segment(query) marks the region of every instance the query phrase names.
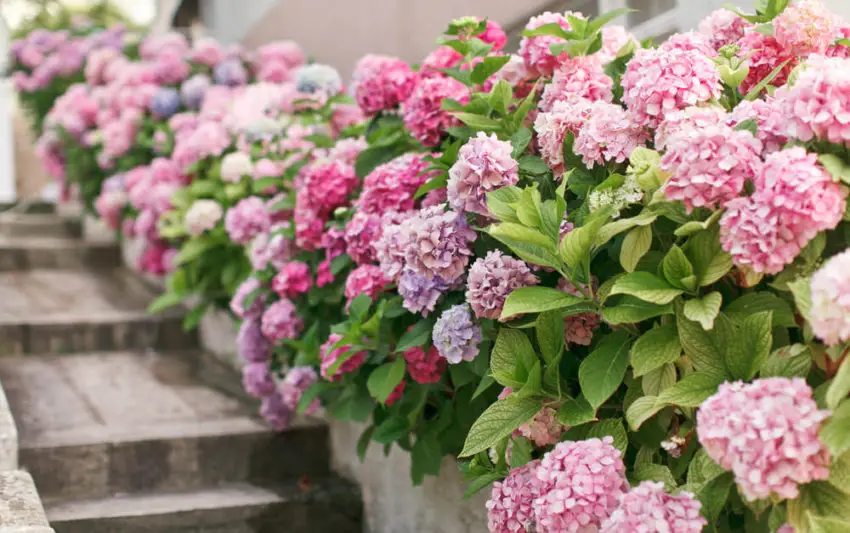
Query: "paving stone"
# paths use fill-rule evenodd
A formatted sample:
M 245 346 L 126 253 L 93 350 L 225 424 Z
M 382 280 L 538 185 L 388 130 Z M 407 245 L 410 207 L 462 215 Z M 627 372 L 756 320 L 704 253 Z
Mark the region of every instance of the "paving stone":
M 13 271 L 33 269 L 111 269 L 120 266 L 122 261 L 120 247 L 113 243 L 82 243 L 74 239 L 42 237 L 37 238 L 0 236 L 0 271 Z

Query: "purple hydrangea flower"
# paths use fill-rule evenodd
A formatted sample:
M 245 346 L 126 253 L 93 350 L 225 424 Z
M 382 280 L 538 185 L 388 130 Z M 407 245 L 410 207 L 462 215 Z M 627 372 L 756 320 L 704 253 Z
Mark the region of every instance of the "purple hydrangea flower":
M 150 103 L 150 111 L 160 119 L 168 118 L 175 114 L 179 110 L 181 103 L 180 93 L 176 89 L 169 87 L 160 87 L 154 95 Z
M 504 304 L 508 296 L 515 290 L 521 287 L 536 285 L 539 281 L 526 264 L 521 260 L 508 256 L 497 250 L 492 250 L 484 257 L 477 259 L 470 269 L 467 284 L 466 298 L 478 318 L 500 319 Z
M 316 372 L 312 367 L 306 366 L 292 368 L 286 375 L 280 385 L 279 391 L 284 404 L 294 411 L 295 411 L 304 393 L 314 384 L 318 381 L 318 376 Z M 318 410 L 320 405 L 317 397 L 311 403 L 304 412 L 307 414 L 315 414 Z
M 268 364 L 266 363 L 249 363 L 242 368 L 242 375 L 243 387 L 248 394 L 255 398 L 260 399 L 268 396 L 274 394 L 276 386 Z
M 338 71 L 331 66 L 320 64 L 313 64 L 300 67 L 296 73 L 296 87 L 299 92 L 310 94 L 322 91 L 330 95 L 334 95 L 340 93 L 343 88 L 343 83 Z
M 423 316 L 428 316 L 429 313 L 434 311 L 435 306 L 440 297 L 450 288 L 450 284 L 438 276 L 429 278 L 408 268 L 403 271 L 398 283 L 398 291 L 403 299 L 403 306 L 412 313 L 419 313 Z
M 480 326 L 473 322 L 469 306 L 465 304 L 460 304 L 452 307 L 443 312 L 434 325 L 432 336 L 433 343 L 437 348 L 442 356 L 451 364 L 457 364 L 463 361 L 471 361 L 475 359 L 479 352 L 478 344 L 482 341 L 483 337 Z
M 249 363 L 258 362 L 268 362 L 271 357 L 271 345 L 262 333 L 259 321 L 254 319 L 242 321 L 237 338 L 237 344 L 238 352 L 242 359 Z
M 285 339 L 294 339 L 298 337 L 303 329 L 303 319 L 298 316 L 296 306 L 289 300 L 283 299 L 271 304 L 262 315 L 261 324 L 261 331 L 270 341 L 275 342 Z
M 295 412 L 285 404 L 281 395 L 278 391 L 263 399 L 260 409 L 261 416 L 274 428 L 279 431 L 287 429 L 291 424 L 295 416 Z
M 207 91 L 211 85 L 211 81 L 209 77 L 203 74 L 196 74 L 184 82 L 181 87 L 180 94 L 184 104 L 188 108 L 194 110 L 200 109 Z
M 248 74 L 241 61 L 235 58 L 223 61 L 216 65 L 213 72 L 213 78 L 216 84 L 232 87 L 243 85 L 247 83 L 248 79 Z
M 261 283 L 255 278 L 248 278 L 238 287 L 230 302 L 230 309 L 236 316 L 242 319 L 257 318 L 262 314 L 265 306 L 265 298 L 262 294 L 254 298 L 246 308 L 245 299 L 249 296 L 253 294 L 261 288 Z
M 462 276 L 472 254 L 470 244 L 476 239 L 476 234 L 468 225 L 464 216 L 456 212 L 446 211 L 442 206 L 438 205 L 423 209 L 417 214 L 402 222 L 406 266 L 427 277 L 438 276 L 449 282 L 455 281 Z

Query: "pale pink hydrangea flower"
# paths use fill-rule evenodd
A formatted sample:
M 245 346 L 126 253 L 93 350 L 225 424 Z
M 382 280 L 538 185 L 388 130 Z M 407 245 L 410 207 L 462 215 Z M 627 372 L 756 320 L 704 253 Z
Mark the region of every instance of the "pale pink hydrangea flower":
M 745 35 L 736 43 L 739 47 L 738 58 L 745 58 L 744 63 L 749 69 L 747 76 L 741 84 L 739 90 L 742 94 L 746 94 L 750 91 L 777 68 L 782 62 L 789 61 L 769 84 L 775 87 L 779 87 L 785 84 L 791 72 L 797 64 L 797 57 L 787 49 L 777 42 L 776 37 L 764 35 L 750 28 L 745 31 Z
M 261 233 L 268 231 L 271 225 L 270 215 L 263 200 L 253 196 L 241 200 L 227 211 L 225 218 L 225 229 L 232 241 L 245 245 Z
M 620 25 L 610 25 L 602 28 L 602 37 L 603 39 L 602 48 L 595 54 L 604 65 L 617 58 L 620 51 L 631 42 L 636 48 L 640 46 L 635 36 L 628 32 L 624 26 Z
M 303 330 L 304 324 L 303 319 L 297 315 L 297 310 L 294 304 L 288 299 L 282 299 L 270 305 L 263 314 L 261 320 L 261 330 L 264 336 L 272 342 L 277 342 L 281 340 L 288 339 L 292 340 L 297 339 Z
M 576 134 L 586 121 L 589 113 L 591 102 L 583 98 L 578 98 L 568 101 L 555 103 L 551 111 L 539 113 L 534 122 L 534 129 L 537 134 L 540 153 L 542 157 L 553 171 L 556 180 L 560 180 L 565 170 L 565 165 L 563 157 L 563 144 L 568 131 Z
M 416 86 L 417 76 L 405 62 L 397 58 L 378 55 L 367 55 L 356 63 L 354 70 L 351 89 L 358 104 L 365 114 L 372 115 L 384 110 L 391 110 L 408 99 Z
M 334 146 L 329 150 L 327 156 L 329 160 L 341 161 L 350 165 L 354 165 L 360 153 L 369 146 L 364 137 L 342 139 L 336 142 Z
M 344 292 L 347 300 L 346 309 L 356 297 L 364 294 L 374 301 L 381 293 L 385 291 L 389 283 L 378 265 L 365 264 L 357 267 L 350 272 L 346 280 Z
M 467 224 L 465 217 L 453 211 L 446 211 L 440 206 L 434 206 L 422 210 L 402 222 L 403 232 L 403 242 L 406 266 L 427 277 L 438 276 L 448 282 L 453 282 L 462 276 L 472 254 L 471 245 L 477 235 Z
M 440 355 L 438 349 L 434 346 L 432 346 L 426 351 L 421 347 L 413 347 L 403 352 L 403 356 L 406 362 L 408 373 L 414 381 L 420 384 L 429 384 L 439 382 L 445 372 L 447 365 L 447 361 Z
M 194 202 L 187 211 L 184 218 L 184 225 L 187 233 L 192 236 L 198 236 L 216 227 L 223 215 L 223 210 L 221 206 L 217 201 L 208 199 L 199 199 Z
M 577 57 L 560 66 L 554 73 L 551 83 L 546 86 L 543 92 L 539 107 L 543 111 L 551 111 L 556 102 L 573 100 L 577 96 L 593 101 L 599 100 L 609 102 L 613 101 L 613 80 L 605 73 L 601 59 L 596 55 Z
M 275 276 L 272 280 L 272 288 L 277 294 L 283 298 L 294 298 L 309 291 L 313 287 L 313 282 L 310 267 L 305 263 L 298 261 L 292 261 L 285 264 Z
M 504 254 L 497 250 L 490 250 L 485 257 L 479 257 L 470 268 L 467 281 L 466 299 L 476 316 L 480 318 L 500 319 L 504 304 L 508 296 L 515 290 L 519 288 L 538 284 L 539 280 L 531 271 L 525 262 Z
M 232 312 L 239 318 L 244 320 L 249 319 L 259 318 L 265 308 L 265 297 L 259 292 L 263 286 L 256 278 L 250 277 L 245 280 L 237 289 L 230 302 L 229 306 Z M 246 299 L 250 296 L 254 297 L 250 304 L 246 305 Z
M 811 282 L 811 299 L 810 324 L 815 335 L 828 345 L 833 346 L 850 340 L 850 293 L 850 250 L 846 250 L 829 259 L 814 275 Z
M 536 478 L 536 469 L 541 461 L 533 461 L 521 467 L 512 469 L 504 480 L 494 482 L 492 487 L 491 496 L 486 505 L 488 512 L 488 526 L 490 533 L 533 533 L 537 531 L 533 506 L 535 499 L 539 497 L 542 483 Z
M 620 497 L 629 488 L 620 451 L 613 447 L 613 437 L 607 436 L 602 439 L 596 438 L 576 442 L 572 441 L 561 442 L 551 451 L 545 454 L 535 472 L 539 485 L 538 497 L 534 500 L 533 506 L 538 529 L 550 533 L 568 533 L 589 532 L 600 526 L 610 515 L 618 505 Z
M 398 282 L 405 265 L 405 252 L 406 232 L 401 223 L 415 213 L 411 211 L 402 213 L 394 211 L 387 211 L 382 217 L 383 232 L 380 238 L 373 244 L 378 262 L 385 278 L 394 282 Z
M 220 175 L 223 181 L 231 183 L 239 183 L 244 176 L 251 176 L 253 173 L 253 164 L 250 155 L 244 152 L 238 151 L 227 154 L 221 161 Z
M 447 69 L 456 66 L 463 60 L 463 56 L 452 48 L 448 46 L 439 46 L 428 54 L 423 61 L 420 70 L 423 76 L 444 76 L 443 69 Z
M 696 207 L 722 206 L 727 202 L 739 196 L 746 180 L 754 177 L 761 169 L 762 144 L 747 131 L 736 131 L 723 123 L 675 137 L 668 143 L 667 152 L 662 158 L 660 168 L 672 174 L 663 189 L 665 196 L 672 200 L 681 200 L 689 212 Z
M 698 29 L 704 36 L 708 38 L 711 46 L 716 50 L 727 45 L 733 45 L 739 41 L 744 35 L 747 28 L 752 27 L 752 24 L 729 9 L 722 8 L 714 11 L 699 23 Z
M 320 348 L 320 355 L 321 359 L 320 370 L 321 375 L 325 380 L 333 382 L 341 380 L 344 374 L 350 373 L 355 371 L 366 361 L 367 351 L 361 351 L 349 356 L 347 355 L 351 351 L 351 347 L 346 345 L 336 348 L 333 347 L 343 338 L 338 334 L 331 334 L 328 339 Z M 347 356 L 346 360 L 339 365 L 332 373 L 330 368 L 343 356 Z
M 811 389 L 802 378 L 777 378 L 756 379 L 751 385 L 740 382 L 721 384 L 717 392 L 702 404 L 697 414 L 697 431 L 699 440 L 710 457 L 725 469 L 732 472 L 744 497 L 750 501 L 770 498 L 774 495 L 784 499 L 793 499 L 799 496 L 799 485 L 829 477 L 829 453 L 818 437 L 820 426 L 831 413 L 818 409 Z
M 508 185 L 514 185 L 519 181 L 518 164 L 512 157 L 512 144 L 507 141 L 500 141 L 495 134 L 488 135 L 480 131 L 476 137 L 472 138 L 459 149 L 457 162 L 449 169 L 449 177 L 447 187 L 447 197 L 452 208 L 461 212 L 469 212 L 487 216 L 490 214 L 486 204 L 486 193 Z
M 813 54 L 823 54 L 834 43 L 838 30 L 838 17 L 827 9 L 820 0 L 800 0 L 790 3 L 782 13 L 773 20 L 774 36 L 779 43 L 795 55 L 803 57 Z
M 698 131 L 727 122 L 729 114 L 719 105 L 705 105 L 703 106 L 693 106 L 672 112 L 667 114 L 655 131 L 654 145 L 657 150 L 664 150 L 672 139 L 679 136 L 690 136 L 694 131 Z
M 470 97 L 469 89 L 462 83 L 452 78 L 444 77 L 432 77 L 420 81 L 402 107 L 404 123 L 414 137 L 428 147 L 437 146 L 448 128 L 461 125 L 460 121 L 452 114 L 442 109 L 442 100 L 449 99 L 457 101 L 464 105 L 469 103 Z
M 675 533 L 701 533 L 708 522 L 700 514 L 701 504 L 692 493 L 684 491 L 676 495 L 667 494 L 663 482 L 644 481 L 623 496 L 618 507 L 602 525 L 599 533 L 616 533 L 635 532 L 658 533 L 664 532 Z
M 639 49 L 629 63 L 621 81 L 624 91 L 623 100 L 639 124 L 654 128 L 672 111 L 699 104 L 718 98 L 721 93 L 720 75 L 712 59 L 699 51 L 688 49 L 662 49 Z
M 574 152 L 581 156 L 584 163 L 590 168 L 610 162 L 622 163 L 627 160 L 634 149 L 640 146 L 645 146 L 650 138 L 646 128 L 635 122 L 626 110 L 619 105 L 597 100 L 589 107 L 587 119 L 584 125 L 580 128 L 574 144 Z
M 568 54 L 564 53 L 557 57 L 553 56 L 549 45 L 566 41 L 559 37 L 553 36 L 539 36 L 537 37 L 522 37 L 520 44 L 519 53 L 528 67 L 542 75 L 550 76 L 559 65 L 569 60 Z M 581 14 L 574 12 L 567 12 L 563 14 L 549 12 L 547 11 L 530 19 L 526 26 L 526 30 L 533 30 L 549 24 L 557 24 L 566 31 L 572 30 L 566 15 L 572 15 L 584 18 Z
M 557 444 L 561 436 L 568 428 L 557 421 L 557 410 L 550 406 L 544 405 L 531 421 L 525 423 L 519 426 L 517 431 L 520 435 L 533 443 L 536 447 L 541 448 Z
M 708 37 L 698 32 L 690 31 L 691 32 L 677 33 L 672 35 L 659 45 L 659 49 L 668 50 L 686 50 L 695 51 L 709 57 L 715 57 L 718 55 L 716 51 L 712 46 Z
M 755 120 L 757 127 L 756 137 L 762 142 L 765 154 L 773 153 L 780 150 L 788 140 L 784 132 L 787 119 L 783 114 L 776 99 L 769 97 L 763 100 L 759 99 L 752 101 L 745 100 L 735 107 L 728 117 L 727 123 L 734 127 L 748 120 Z
M 794 527 L 789 524 L 784 524 L 778 529 L 776 533 L 796 533 L 796 531 Z

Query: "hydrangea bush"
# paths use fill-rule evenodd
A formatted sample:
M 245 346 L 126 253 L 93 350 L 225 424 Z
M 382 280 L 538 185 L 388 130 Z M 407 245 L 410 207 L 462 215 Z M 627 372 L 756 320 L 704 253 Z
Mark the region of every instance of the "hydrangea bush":
M 262 402 L 260 412 L 276 428 L 285 429 L 297 414 L 324 411 L 332 417 L 366 423 L 357 451 L 361 458 L 371 444 L 410 451 L 413 483 L 438 473 L 445 456 L 457 456 L 472 493 L 489 487 L 488 525 L 491 532 L 772 532 L 827 533 L 844 531 L 849 514 L 850 400 L 847 202 L 850 179 L 850 27 L 814 0 L 769 0 L 751 14 L 722 10 L 712 14 L 693 32 L 674 35 L 658 46 L 640 44 L 621 27 L 609 25 L 622 11 L 590 19 L 579 13 L 545 13 L 530 19 L 516 55 L 505 51 L 505 33 L 492 20 L 457 18 L 419 68 L 392 57 L 369 55 L 357 63 L 346 100 L 342 80 L 320 65 L 256 85 L 211 104 L 208 92 L 200 112 L 171 117 L 175 146 L 167 162 L 187 179 L 163 195 L 164 209 L 129 210 L 136 231 L 151 210 L 159 237 L 178 250 L 161 307 L 201 293 L 205 304 L 226 302 L 238 321 L 245 390 Z M 276 76 L 300 56 L 283 43 L 257 55 L 276 58 L 258 70 Z M 241 82 L 224 67 L 217 77 Z M 130 171 L 123 181 L 145 180 Z

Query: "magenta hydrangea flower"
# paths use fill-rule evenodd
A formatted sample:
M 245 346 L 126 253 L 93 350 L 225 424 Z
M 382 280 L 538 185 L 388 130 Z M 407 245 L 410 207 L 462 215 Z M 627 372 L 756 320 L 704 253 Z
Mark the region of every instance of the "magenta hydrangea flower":
M 348 204 L 348 199 L 359 183 L 353 166 L 338 160 L 323 159 L 307 165 L 296 178 L 296 209 L 307 210 L 317 213 L 319 217 L 326 218 L 337 208 Z
M 625 475 L 625 468 L 620 451 L 613 447 L 613 437 L 607 436 L 602 439 L 594 438 L 582 441 L 565 441 L 560 443 L 551 451 L 545 454 L 535 472 L 540 485 L 539 494 L 533 504 L 538 529 L 550 533 L 574 533 L 582 531 L 591 531 L 607 519 L 617 506 L 621 495 L 627 491 L 628 485 Z
M 251 396 L 258 399 L 261 399 L 275 393 L 276 387 L 269 365 L 265 362 L 258 362 L 256 363 L 250 363 L 245 365 L 242 370 L 242 381 L 244 390 Z
M 545 87 L 539 106 L 542 111 L 551 111 L 555 103 L 561 101 L 568 101 L 578 97 L 594 101 L 612 102 L 613 96 L 613 79 L 605 73 L 603 63 L 600 57 L 595 54 L 588 56 L 582 56 L 574 58 L 560 66 L 554 73 L 551 83 Z
M 627 160 L 633 150 L 639 146 L 645 146 L 649 139 L 649 135 L 644 127 L 634 122 L 628 112 L 619 105 L 598 101 L 590 105 L 585 125 L 580 128 L 574 144 L 574 152 L 581 156 L 586 166 L 591 167 L 609 162 L 621 163 Z
M 405 265 L 405 253 L 406 233 L 402 222 L 416 213 L 412 212 L 400 213 L 393 211 L 388 211 L 382 217 L 383 232 L 380 238 L 373 243 L 377 259 L 385 278 L 394 282 L 398 282 Z
M 558 66 L 569 60 L 568 54 L 564 53 L 556 57 L 551 53 L 550 44 L 565 42 L 558 36 L 538 36 L 536 37 L 522 37 L 520 44 L 519 53 L 529 68 L 545 76 L 550 76 Z M 567 12 L 563 14 L 549 12 L 547 11 L 530 19 L 525 28 L 527 30 L 534 30 L 548 24 L 557 24 L 566 31 L 571 31 L 571 26 L 566 15 L 571 15 L 584 18 L 580 13 L 572 12 Z
M 440 297 L 450 289 L 451 285 L 437 275 L 430 278 L 411 269 L 405 268 L 398 280 L 397 291 L 403 299 L 403 307 L 412 313 L 420 314 L 425 318 L 433 311 Z
M 334 382 L 341 380 L 344 374 L 350 373 L 355 371 L 366 361 L 367 351 L 358 352 L 352 355 L 348 355 L 351 350 L 350 346 L 333 347 L 343 336 L 336 334 L 331 334 L 328 339 L 320 348 L 321 363 L 320 368 L 321 375 L 325 380 Z M 343 356 L 347 358 L 331 373 L 331 367 Z
M 728 124 L 734 127 L 746 121 L 751 120 L 755 121 L 757 126 L 756 137 L 763 143 L 764 153 L 768 154 L 780 150 L 788 140 L 785 134 L 785 130 L 787 119 L 780 108 L 778 101 L 772 98 L 752 100 L 745 100 L 735 107 L 728 117 Z
M 392 110 L 408 99 L 416 86 L 417 78 L 416 73 L 403 61 L 393 57 L 377 55 L 366 55 L 355 65 L 352 77 L 352 91 L 358 104 L 365 114 L 371 115 L 383 110 Z
M 814 275 L 811 282 L 811 300 L 810 323 L 814 334 L 826 344 L 832 346 L 850 340 L 850 297 L 846 296 L 850 293 L 850 249 L 845 251 L 830 258 Z
M 722 123 L 699 130 L 692 130 L 686 135 L 677 136 L 668 143 L 667 150 L 661 161 L 661 169 L 672 174 L 663 189 L 665 196 L 672 200 L 681 200 L 689 212 L 696 207 L 722 206 L 739 195 L 746 180 L 754 177 L 761 168 L 762 144 L 747 131 L 737 131 Z
M 539 280 L 531 271 L 525 262 L 504 254 L 498 250 L 490 250 L 485 257 L 479 257 L 470 268 L 467 282 L 466 299 L 475 314 L 479 318 L 500 319 L 504 304 L 508 296 L 515 290 L 519 288 L 538 284 Z
M 263 200 L 253 196 L 241 200 L 226 212 L 224 225 L 230 239 L 237 244 L 246 245 L 259 234 L 269 231 L 271 224 L 271 217 Z
M 464 105 L 469 103 L 470 97 L 469 89 L 462 83 L 452 78 L 446 77 L 432 77 L 421 80 L 412 93 L 402 106 L 404 123 L 414 137 L 428 147 L 437 146 L 448 128 L 461 125 L 460 121 L 452 114 L 442 109 L 442 100 L 449 99 L 457 101 Z
M 544 405 L 531 421 L 525 423 L 519 426 L 517 432 L 523 437 L 529 440 L 538 448 L 542 448 L 556 444 L 559 440 L 561 436 L 568 428 L 557 421 L 557 410 L 550 406 Z
M 700 22 L 698 28 L 703 35 L 708 38 L 710 46 L 716 50 L 727 45 L 734 45 L 744 36 L 746 29 L 752 27 L 752 24 L 729 9 L 722 8 L 714 11 Z
M 536 133 L 541 156 L 553 171 L 556 180 L 562 179 L 565 168 L 563 156 L 563 144 L 568 131 L 576 135 L 587 119 L 592 102 L 583 98 L 576 98 L 568 101 L 556 102 L 550 111 L 539 113 L 534 122 L 534 129 Z
M 745 35 L 736 43 L 739 47 L 738 57 L 744 59 L 744 63 L 749 69 L 747 76 L 739 87 L 739 91 L 744 94 L 750 91 L 784 62 L 789 61 L 780 71 L 770 84 L 778 88 L 785 84 L 791 72 L 797 64 L 797 57 L 778 42 L 775 37 L 765 35 L 750 28 L 745 31 Z
M 279 386 L 278 390 L 284 404 L 295 413 L 305 392 L 318 381 L 318 376 L 316 372 L 312 367 L 306 366 L 299 366 L 289 370 Z M 304 411 L 305 414 L 310 415 L 316 414 L 320 407 L 320 402 L 318 398 L 315 398 Z
M 245 361 L 250 363 L 261 362 L 268 362 L 271 358 L 272 353 L 271 346 L 267 339 L 262 334 L 259 321 L 255 319 L 247 319 L 242 322 L 237 337 L 236 342 L 239 355 Z
M 390 211 L 404 212 L 413 209 L 415 201 L 414 196 L 416 192 L 434 173 L 425 171 L 429 164 L 424 158 L 425 154 L 408 153 L 403 155 L 377 167 L 365 177 L 361 194 L 356 203 L 358 210 L 365 213 L 381 215 Z
M 284 339 L 296 339 L 301 334 L 304 324 L 303 319 L 297 315 L 297 310 L 294 304 L 288 299 L 282 299 L 270 305 L 263 314 L 261 320 L 261 332 L 272 342 L 277 342 Z
M 395 403 L 402 398 L 404 391 L 406 387 L 406 380 L 402 380 L 391 392 L 387 398 L 385 402 L 385 406 L 389 407 Z
M 773 20 L 774 35 L 778 43 L 795 55 L 803 57 L 813 54 L 824 54 L 835 41 L 838 30 L 838 17 L 824 6 L 821 0 L 799 0 L 789 4 L 783 12 Z
M 447 367 L 447 363 L 446 359 L 442 358 L 436 346 L 432 346 L 426 351 L 421 347 L 413 347 L 403 352 L 403 356 L 406 362 L 406 367 L 408 373 L 414 381 L 420 384 L 429 384 L 439 382 L 445 372 Z
M 657 150 L 664 150 L 671 141 L 679 136 L 688 136 L 695 131 L 700 131 L 716 125 L 725 123 L 729 117 L 728 113 L 721 107 L 717 105 L 706 105 L 702 106 L 693 106 L 668 113 L 655 131 L 654 143 Z
M 432 333 L 433 344 L 438 350 L 440 355 L 451 364 L 458 364 L 462 361 L 473 361 L 479 353 L 478 345 L 483 339 L 481 327 L 473 321 L 468 304 L 459 304 L 444 311 L 435 323 Z
M 819 60 L 810 62 L 793 85 L 784 87 L 778 91 L 776 97 L 784 119 L 786 133 L 788 137 L 807 142 L 815 138 L 850 147 L 850 87 L 850 59 L 836 58 L 820 58 Z
M 456 66 L 463 60 L 463 56 L 452 48 L 448 46 L 440 46 L 428 53 L 422 62 L 420 70 L 423 76 L 442 76 L 446 75 L 440 70 L 450 68 Z
M 261 315 L 265 308 L 265 298 L 263 294 L 258 294 L 262 287 L 260 281 L 255 278 L 251 277 L 245 280 L 236 290 L 230 302 L 230 310 L 240 319 L 248 319 L 257 318 Z M 246 306 L 245 301 L 248 296 L 254 296 L 253 300 Z
M 472 138 L 459 149 L 457 162 L 449 169 L 449 177 L 447 185 L 447 197 L 452 208 L 461 212 L 469 212 L 487 216 L 490 214 L 486 204 L 486 193 L 508 185 L 515 185 L 519 179 L 518 170 L 519 166 L 512 156 L 513 147 L 509 141 L 500 141 L 495 134 L 488 135 L 480 131 L 476 137 Z
M 377 258 L 374 243 L 382 236 L 382 227 L 381 216 L 357 211 L 345 227 L 345 232 L 346 252 L 357 265 L 362 265 L 374 262 Z
M 504 480 L 493 482 L 490 499 L 486 503 L 488 514 L 488 527 L 490 533 L 533 533 L 537 531 L 533 508 L 533 504 L 540 494 L 541 483 L 536 476 L 536 469 L 541 461 L 533 461 L 523 466 L 512 469 Z
M 701 504 L 692 493 L 684 491 L 676 495 L 666 494 L 663 482 L 644 481 L 623 496 L 618 507 L 601 526 L 600 533 L 646 532 L 651 533 L 669 532 L 682 533 L 700 533 L 707 524 L 707 520 L 700 515 Z
M 422 210 L 402 222 L 406 266 L 427 277 L 438 276 L 448 282 L 453 282 L 462 276 L 472 254 L 470 245 L 476 238 L 476 234 L 468 225 L 465 218 L 456 212 L 446 211 L 440 206 L 433 206 Z
M 589 346 L 592 342 L 593 336 L 595 332 L 601 324 L 601 319 L 599 315 L 591 312 L 568 316 L 564 320 L 564 332 L 566 345 L 575 344 L 585 346 Z M 569 294 L 583 298 L 587 298 L 587 287 L 582 285 L 581 290 L 565 278 L 561 278 L 558 282 L 558 289 Z M 592 283 L 595 286 L 597 282 L 594 276 Z
M 712 59 L 699 51 L 684 49 L 662 49 L 639 49 L 629 63 L 621 81 L 624 90 L 623 101 L 639 124 L 654 128 L 672 111 L 706 102 L 719 97 L 721 92 L 720 75 Z
M 281 298 L 294 298 L 309 291 L 313 285 L 312 275 L 310 267 L 305 263 L 298 261 L 292 261 L 285 264 L 275 276 L 272 280 L 272 288 Z
M 743 495 L 749 500 L 767 499 L 774 495 L 784 499 L 793 499 L 799 496 L 798 486 L 829 477 L 829 453 L 818 437 L 819 428 L 830 412 L 818 409 L 811 389 L 802 378 L 776 378 L 758 379 L 750 384 L 739 382 L 722 384 L 716 393 L 702 404 L 697 414 L 697 431 L 699 440 L 710 457 L 725 469 L 732 472 Z
M 379 266 L 370 264 L 366 264 L 357 267 L 350 272 L 345 283 L 345 296 L 347 300 L 346 309 L 356 297 L 362 294 L 367 295 L 370 299 L 375 300 L 379 294 L 385 291 L 389 283 L 384 276 Z

